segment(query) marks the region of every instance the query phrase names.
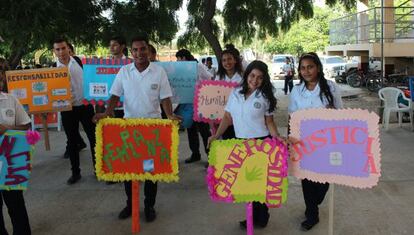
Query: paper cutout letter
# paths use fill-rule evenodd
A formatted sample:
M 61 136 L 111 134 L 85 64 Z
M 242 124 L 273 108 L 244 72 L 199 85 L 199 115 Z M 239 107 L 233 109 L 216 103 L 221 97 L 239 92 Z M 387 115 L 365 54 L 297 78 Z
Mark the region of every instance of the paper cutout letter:
M 293 112 L 290 122 L 291 132 L 291 137 L 300 141 L 291 146 L 291 157 L 293 169 L 293 174 L 300 179 L 306 178 L 313 181 L 341 184 L 354 187 L 363 188 L 372 187 L 376 185 L 380 176 L 380 149 L 379 130 L 378 125 L 379 117 L 374 113 L 359 109 L 344 109 L 340 110 L 330 109 L 310 109 Z
M 108 118 L 100 121 L 96 128 L 96 171 L 98 179 L 109 181 L 124 181 L 135 180 L 142 181 L 146 180 L 170 182 L 178 180 L 178 145 L 179 139 L 177 126 L 172 120 L 152 119 L 122 119 Z
M 220 122 L 224 114 L 224 109 L 227 102 L 230 94 L 234 87 L 235 87 L 239 84 L 230 82 L 220 81 L 203 80 L 196 84 L 196 87 L 194 99 L 194 114 L 193 119 L 200 122 L 204 122 L 209 123 L 213 122 L 218 123 Z
M 287 189 L 288 185 L 287 174 L 287 159 L 288 153 L 287 146 L 277 139 L 268 138 L 263 140 L 256 140 L 252 139 L 248 140 L 222 140 L 213 142 L 209 154 L 209 164 L 207 180 L 210 196 L 214 201 L 222 201 L 230 203 L 257 202 L 267 203 L 271 207 L 279 207 L 287 198 Z

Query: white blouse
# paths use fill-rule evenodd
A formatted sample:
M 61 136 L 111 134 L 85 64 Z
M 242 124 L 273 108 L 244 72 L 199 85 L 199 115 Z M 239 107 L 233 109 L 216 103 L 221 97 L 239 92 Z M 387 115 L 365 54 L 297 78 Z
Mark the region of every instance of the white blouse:
M 239 84 L 242 82 L 242 76 L 238 73 L 236 72 L 231 78 L 226 75 L 225 76 L 223 80 L 223 81 L 230 82 L 235 82 Z M 215 78 L 215 80 L 221 80 L 220 75 L 217 74 Z
M 318 83 L 313 90 L 308 90 L 303 81 L 303 83 L 296 85 L 292 90 L 289 97 L 289 103 L 288 110 L 289 114 L 299 110 L 311 108 L 325 108 L 329 103 L 327 99 L 323 95 L 323 101 L 321 100 L 320 95 L 320 88 Z M 333 82 L 328 80 L 328 85 L 333 96 L 333 103 L 335 108 L 338 109 L 343 108 L 341 96 L 341 92 L 338 86 Z
M 266 125 L 265 120 L 265 116 L 272 116 L 273 114 L 268 112 L 269 108 L 269 103 L 267 99 L 263 97 L 261 93 L 255 90 L 246 100 L 244 95 L 240 93 L 241 87 L 236 87 L 232 92 L 226 105 L 225 110 L 230 113 L 232 118 L 236 137 L 239 138 L 253 138 L 264 137 L 269 135 L 269 131 Z

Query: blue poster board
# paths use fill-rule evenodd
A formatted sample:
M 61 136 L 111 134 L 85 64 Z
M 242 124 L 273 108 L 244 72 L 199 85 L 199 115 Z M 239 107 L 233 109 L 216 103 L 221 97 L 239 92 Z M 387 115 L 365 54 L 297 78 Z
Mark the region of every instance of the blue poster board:
M 178 62 L 155 62 L 164 68 L 167 74 L 171 87 L 173 91 L 173 102 L 181 104 L 193 103 L 194 97 L 195 85 L 197 78 L 198 74 L 197 67 L 197 61 L 180 61 Z
M 9 130 L 4 134 L 0 136 L 0 189 L 13 190 L 25 190 L 27 187 L 31 169 L 31 158 L 33 150 L 33 146 L 27 142 L 26 133 L 25 131 L 19 131 Z
M 132 62 L 131 59 L 114 60 L 112 59 L 83 59 L 83 76 L 84 80 L 83 85 L 84 99 L 88 102 L 101 100 L 105 101 L 109 100 L 110 96 L 109 92 L 117 73 L 121 67 Z M 193 61 L 184 61 L 182 62 L 154 62 L 158 65 L 164 68 L 167 74 L 173 93 L 173 103 L 193 103 L 195 84 L 197 77 L 197 62 Z
M 84 99 L 88 102 L 101 100 L 105 101 L 109 100 L 110 96 L 109 92 L 115 78 L 118 72 L 121 67 L 132 62 L 132 59 L 105 59 L 87 58 L 83 60 L 83 89 Z
M 409 82 L 410 96 L 412 101 L 414 102 L 414 77 L 409 77 Z

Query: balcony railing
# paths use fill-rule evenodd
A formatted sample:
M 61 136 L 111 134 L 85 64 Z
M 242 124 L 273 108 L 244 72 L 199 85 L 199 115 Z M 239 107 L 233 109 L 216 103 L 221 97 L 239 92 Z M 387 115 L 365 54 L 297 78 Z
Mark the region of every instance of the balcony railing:
M 330 22 L 330 45 L 356 44 L 381 42 L 381 7 L 376 7 L 337 19 Z M 398 39 L 403 40 L 410 39 L 414 39 L 414 7 L 384 7 L 384 40 L 387 42 L 391 42 Z

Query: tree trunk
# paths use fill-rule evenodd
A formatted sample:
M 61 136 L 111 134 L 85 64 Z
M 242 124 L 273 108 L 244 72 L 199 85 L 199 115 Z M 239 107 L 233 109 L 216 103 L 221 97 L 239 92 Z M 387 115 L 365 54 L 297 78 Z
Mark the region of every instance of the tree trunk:
M 209 44 L 212 48 L 216 56 L 216 57 L 218 61 L 221 56 L 222 49 L 219 41 L 214 33 L 211 25 L 211 21 L 215 14 L 216 6 L 216 0 L 206 0 L 206 5 L 203 18 L 197 28 L 198 28 Z
M 10 55 L 8 59 L 8 62 L 11 69 L 13 70 L 19 65 L 24 54 L 23 49 L 18 47 L 13 47 L 13 50 Z

